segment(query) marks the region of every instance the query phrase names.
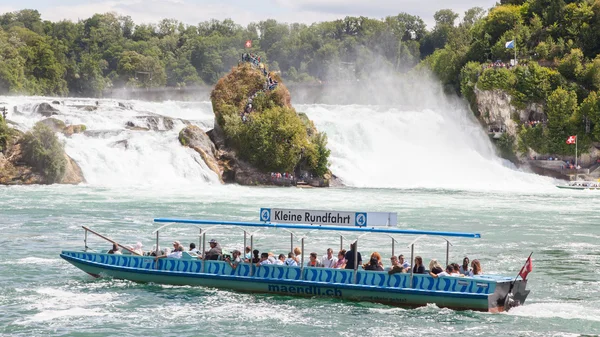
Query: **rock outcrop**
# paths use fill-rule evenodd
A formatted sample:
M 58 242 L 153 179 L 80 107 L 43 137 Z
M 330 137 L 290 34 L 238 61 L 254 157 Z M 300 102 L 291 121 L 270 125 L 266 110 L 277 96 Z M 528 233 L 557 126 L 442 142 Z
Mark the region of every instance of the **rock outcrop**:
M 49 184 L 54 182 L 49 181 L 40 171 L 25 162 L 22 144 L 23 133 L 13 129 L 6 148 L 3 152 L 0 152 L 0 184 L 7 185 Z M 78 164 L 63 151 L 62 155 L 64 156 L 66 164 L 64 174 L 55 182 L 62 184 L 78 184 L 85 181 L 82 171 Z M 44 124 L 50 127 L 61 124 L 54 121 L 48 121 Z
M 476 97 L 477 105 L 483 121 L 490 127 L 504 127 L 507 133 L 516 137 L 518 132 L 518 127 L 517 120 L 524 123 L 531 120 L 536 120 L 543 121 L 547 120 L 542 104 L 532 103 L 528 104 L 524 109 L 518 109 L 511 103 L 513 98 L 507 93 L 501 90 L 482 90 L 475 88 L 474 90 Z
M 126 122 L 126 127 L 131 130 L 143 131 L 147 131 L 151 130 L 156 131 L 168 131 L 173 129 L 175 124 L 175 119 L 168 117 L 157 115 L 150 115 L 146 116 L 138 116 L 133 120 Z M 188 126 L 190 121 L 183 120 L 179 120 Z
M 182 145 L 189 147 L 193 149 L 200 154 L 200 155 L 209 168 L 218 175 L 218 176 L 222 181 L 222 173 L 217 158 L 217 151 L 215 146 L 207 134 L 197 126 L 193 125 L 186 127 L 179 132 L 179 140 Z
M 87 129 L 85 125 L 82 124 L 70 125 L 67 126 L 64 122 L 58 119 L 51 117 L 52 118 L 47 118 L 38 122 L 47 126 L 55 132 L 60 132 L 67 136 L 71 136 L 71 135 L 79 133 L 83 133 Z
M 36 114 L 37 113 L 40 114 L 46 117 L 50 117 L 53 115 L 57 115 L 59 114 L 59 110 L 55 108 L 51 105 L 47 103 L 44 102 L 37 105 L 34 110 Z

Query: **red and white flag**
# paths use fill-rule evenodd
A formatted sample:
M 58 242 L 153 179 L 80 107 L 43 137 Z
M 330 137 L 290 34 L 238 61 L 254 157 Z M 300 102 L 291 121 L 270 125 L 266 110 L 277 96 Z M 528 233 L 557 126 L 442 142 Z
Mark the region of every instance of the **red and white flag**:
M 521 276 L 523 280 L 526 280 L 527 277 L 530 272 L 532 271 L 533 267 L 531 259 L 531 255 L 527 260 L 525 264 L 522 268 L 519 274 Z
M 571 144 L 576 144 L 577 140 L 577 136 L 569 136 L 567 140 L 566 139 L 566 144 L 573 145 Z
M 251 48 L 252 46 L 252 42 L 251 40 L 247 40 L 245 43 L 245 48 Z

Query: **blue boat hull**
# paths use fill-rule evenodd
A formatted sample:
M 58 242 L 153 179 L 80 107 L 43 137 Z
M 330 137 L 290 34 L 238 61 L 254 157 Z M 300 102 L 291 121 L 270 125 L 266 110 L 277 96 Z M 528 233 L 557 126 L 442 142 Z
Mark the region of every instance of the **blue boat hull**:
M 357 272 L 355 281 L 354 271 L 322 268 L 303 268 L 271 265 L 258 267 L 243 263 L 233 270 L 227 263 L 220 261 L 203 261 L 195 259 L 159 259 L 157 264 L 154 258 L 128 255 L 113 255 L 85 252 L 63 251 L 61 257 L 78 268 L 96 277 L 105 276 L 138 282 L 149 282 L 161 284 L 203 286 L 247 292 L 270 293 L 298 296 L 327 297 L 383 303 L 402 306 L 421 306 L 433 303 L 440 307 L 486 311 L 504 311 L 506 306 L 505 299 L 510 287 L 510 279 L 494 277 L 490 278 L 469 278 L 447 277 L 433 278 L 427 275 L 414 275 L 412 285 L 410 287 L 410 274 L 397 274 L 389 275 L 385 272 L 361 271 Z M 528 293 L 525 289 L 526 282 L 518 280 L 513 289 L 510 306 L 523 303 Z

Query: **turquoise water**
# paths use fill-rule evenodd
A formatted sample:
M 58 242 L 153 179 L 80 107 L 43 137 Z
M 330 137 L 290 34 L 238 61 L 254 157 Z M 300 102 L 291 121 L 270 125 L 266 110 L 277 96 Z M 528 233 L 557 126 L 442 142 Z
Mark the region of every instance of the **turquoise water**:
M 4 251 L 0 256 L 0 334 L 9 336 L 107 336 L 201 336 L 249 335 L 264 336 L 415 336 L 462 335 L 534 336 L 600 334 L 599 272 L 600 268 L 600 216 L 595 207 L 600 200 L 600 193 L 555 190 L 546 185 L 541 191 L 499 192 L 421 189 L 283 189 L 191 184 L 182 189 L 160 186 L 148 188 L 69 186 L 0 187 L 0 246 Z M 59 258 L 61 249 L 83 249 L 83 224 L 126 244 L 142 241 L 146 250 L 154 244 L 152 217 L 212 218 L 240 220 L 257 220 L 259 207 L 276 207 L 383 211 L 397 211 L 401 228 L 474 232 L 482 233 L 482 239 L 453 239 L 450 260 L 460 262 L 465 255 L 480 259 L 486 273 L 516 275 L 529 253 L 533 251 L 533 272 L 529 275 L 531 293 L 525 305 L 503 314 L 457 311 L 430 306 L 416 309 L 395 308 L 377 304 L 268 295 L 246 294 L 214 289 L 137 284 L 120 280 L 94 279 Z M 289 234 L 279 231 L 265 231 L 258 234 L 255 243 L 259 250 L 288 253 Z M 377 250 L 389 261 L 392 240 L 384 236 L 366 236 L 360 245 L 363 256 Z M 432 258 L 445 259 L 445 246 L 442 239 L 423 239 L 415 251 L 427 262 Z M 339 250 L 339 238 L 312 232 L 306 242 L 306 250 L 323 254 L 328 247 Z M 220 230 L 211 235 L 229 249 L 243 246 L 243 232 Z M 197 241 L 197 231 L 193 226 L 170 229 L 160 240 Z M 410 252 L 406 247 L 412 238 L 399 236 L 395 254 Z M 91 248 L 107 249 L 110 245 L 99 239 L 89 239 Z

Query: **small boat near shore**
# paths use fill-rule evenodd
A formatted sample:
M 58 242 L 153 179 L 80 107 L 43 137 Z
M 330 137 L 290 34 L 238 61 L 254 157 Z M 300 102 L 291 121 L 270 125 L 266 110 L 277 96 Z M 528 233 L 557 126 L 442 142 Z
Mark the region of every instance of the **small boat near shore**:
M 600 182 L 596 181 L 570 181 L 568 184 L 564 185 L 556 185 L 557 187 L 561 189 L 582 190 L 600 190 Z
M 92 251 L 87 245 L 89 232 L 116 244 L 118 243 L 84 226 L 85 247 L 83 251 L 63 250 L 60 256 L 74 266 L 95 277 L 109 277 L 137 282 L 176 285 L 204 286 L 246 292 L 279 294 L 293 296 L 324 297 L 373 302 L 410 307 L 424 306 L 431 303 L 453 309 L 501 312 L 524 303 L 529 293 L 526 279 L 494 275 L 478 275 L 470 277 L 447 276 L 433 277 L 429 275 L 410 272 L 389 274 L 388 272 L 364 270 L 355 262 L 352 269 L 337 269 L 305 266 L 302 253 L 300 266 L 291 266 L 270 264 L 258 266 L 251 263 L 241 263 L 234 269 L 228 261 L 206 259 L 206 253 L 201 257 L 183 251 L 181 258 L 158 258 L 154 256 L 143 256 L 124 246 L 123 254 L 109 254 L 105 251 Z M 219 220 L 197 220 L 162 218 L 153 219 L 157 223 L 165 224 L 153 232 L 159 248 L 159 233 L 163 233 L 169 226 L 195 226 L 200 229 L 199 244 L 205 252 L 207 234 L 218 228 L 237 229 L 243 231 L 245 248 L 249 238 L 251 251 L 254 247 L 254 238 L 258 232 L 267 229 L 281 231 L 290 236 L 290 249 L 293 250 L 294 239 L 300 242 L 303 251 L 307 232 L 329 233 L 339 237 L 341 248 L 346 235 L 354 234 L 358 237 L 350 242 L 358 248 L 359 239 L 365 235 L 385 236 L 390 238 L 393 257 L 398 236 L 417 236 L 410 244 L 411 261 L 414 261 L 415 244 L 423 237 L 441 237 L 446 243 L 446 265 L 449 261 L 450 238 L 464 238 L 477 239 L 482 237 L 477 233 L 443 232 L 399 229 L 395 227 L 396 213 L 345 212 L 261 209 L 259 222 L 250 222 Z M 303 219 L 310 219 L 312 224 L 301 224 Z

